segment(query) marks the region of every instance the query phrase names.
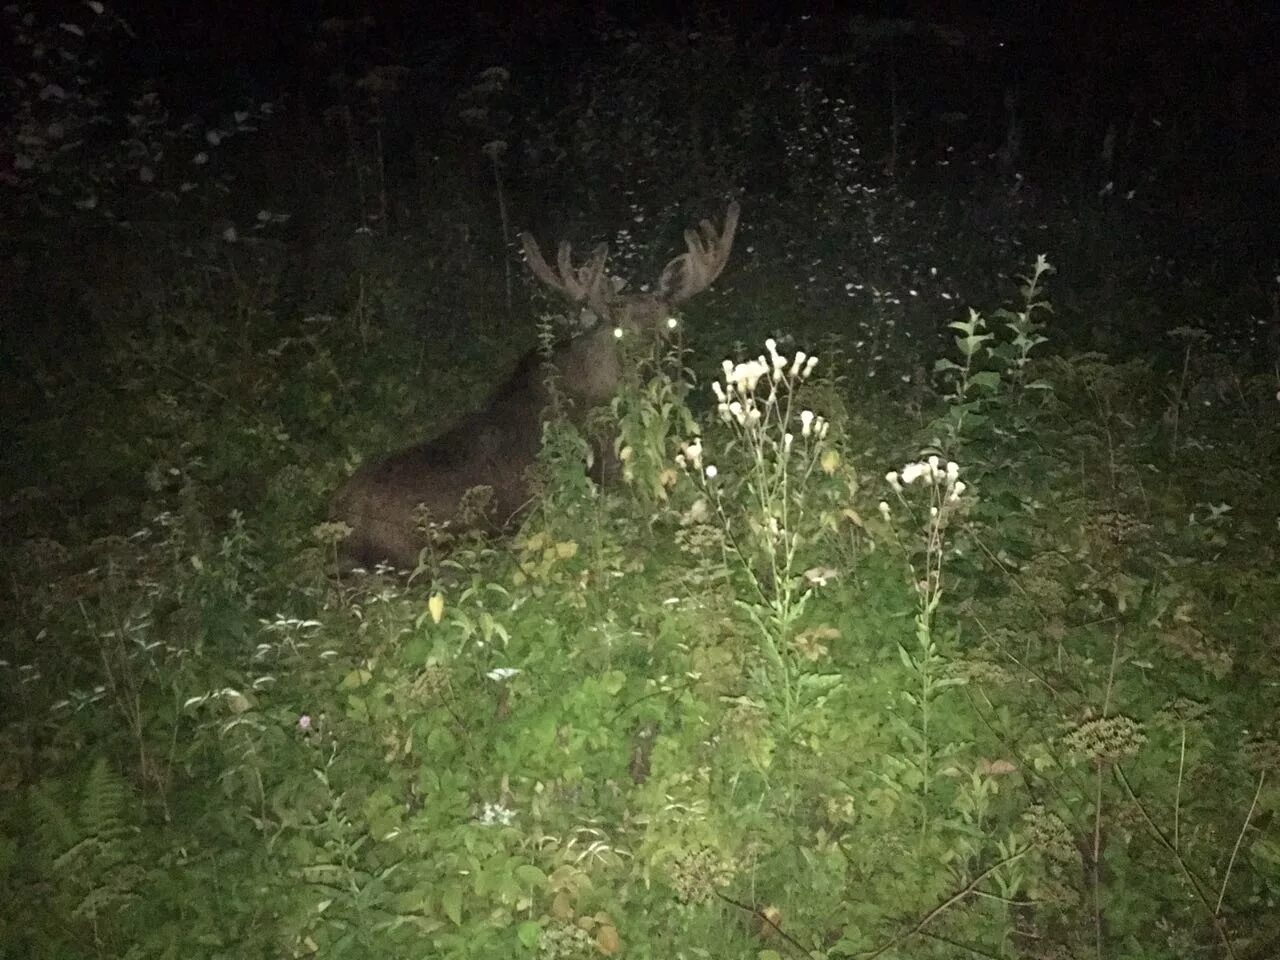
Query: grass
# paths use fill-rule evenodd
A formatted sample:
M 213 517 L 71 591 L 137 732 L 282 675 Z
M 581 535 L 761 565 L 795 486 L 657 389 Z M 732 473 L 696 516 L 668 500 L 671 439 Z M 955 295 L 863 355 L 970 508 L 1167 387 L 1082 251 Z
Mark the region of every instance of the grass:
M 514 541 L 460 549 L 437 585 L 330 582 L 322 514 L 348 448 L 375 453 L 422 421 L 429 393 L 395 335 L 372 335 L 342 314 L 289 330 L 267 303 L 242 303 L 244 329 L 199 324 L 210 303 L 166 304 L 172 337 L 126 337 L 75 390 L 50 391 L 44 415 L 21 428 L 33 482 L 8 490 L 10 615 L 6 619 L 5 895 L 7 955 L 384 955 L 739 956 L 1257 956 L 1274 935 L 1277 623 L 1275 528 L 1264 465 L 1277 445 L 1250 380 L 1239 401 L 1206 407 L 1187 403 L 1180 369 L 1172 397 L 1152 397 L 1157 371 L 1088 356 L 1043 355 L 1037 291 L 989 326 L 959 325 L 961 350 L 939 368 L 956 386 L 908 402 L 855 387 L 838 358 L 821 358 L 813 380 L 782 385 L 767 434 L 736 434 L 718 421 L 705 387 L 699 457 L 685 469 L 599 494 L 553 460 L 549 500 Z M 661 377 L 633 388 L 617 411 L 623 427 L 671 393 Z M 822 445 L 800 435 L 802 405 L 834 423 Z M 685 435 L 648 435 L 674 466 Z M 947 458 L 959 460 L 968 488 L 950 499 Z M 920 450 L 943 452 L 937 486 Z M 789 461 L 780 436 L 790 422 L 799 440 Z M 1177 403 L 1177 434 L 1160 409 Z

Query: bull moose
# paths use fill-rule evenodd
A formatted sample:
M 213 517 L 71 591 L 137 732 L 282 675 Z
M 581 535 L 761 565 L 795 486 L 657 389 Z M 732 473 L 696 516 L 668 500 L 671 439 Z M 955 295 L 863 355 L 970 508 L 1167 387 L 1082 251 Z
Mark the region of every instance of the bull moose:
M 542 369 L 543 356 L 536 348 L 525 355 L 484 406 L 442 433 L 356 470 L 334 498 L 331 515 L 352 530 L 338 549 L 341 569 L 386 563 L 400 569 L 414 569 L 427 540 L 418 518 L 424 515 L 455 530 L 464 527 L 508 528 L 533 498 L 530 473 L 540 450 L 543 421 L 552 396 Z M 534 238 L 526 232 L 520 236 L 529 268 L 537 279 L 573 304 L 588 307 L 598 319 L 596 326 L 553 347 L 549 358 L 572 421 L 582 425 L 592 409 L 610 402 L 624 379 L 620 339 L 637 336 L 649 344 L 667 334 L 672 308 L 707 288 L 721 274 L 731 250 L 739 216 L 738 203 L 730 203 L 721 230 L 708 220 L 685 232 L 686 251 L 668 262 L 651 292 L 622 295 L 606 272 L 608 245 L 600 244 L 584 264 L 574 267 L 569 242 L 560 242 L 555 268 L 548 264 Z M 483 516 L 462 507 L 469 492 L 484 487 L 490 491 Z

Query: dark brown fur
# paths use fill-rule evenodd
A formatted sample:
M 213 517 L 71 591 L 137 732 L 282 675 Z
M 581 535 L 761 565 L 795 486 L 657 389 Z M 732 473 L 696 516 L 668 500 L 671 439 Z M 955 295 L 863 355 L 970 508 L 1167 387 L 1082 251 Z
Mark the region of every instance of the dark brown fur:
M 546 410 L 550 402 L 540 354 L 532 350 L 484 406 L 441 435 L 358 469 L 334 498 L 331 515 L 353 529 L 340 546 L 340 565 L 343 570 L 386 562 L 400 569 L 414 569 L 425 541 L 416 519 L 424 510 L 433 522 L 503 529 L 527 506 L 532 496 L 530 473 L 539 453 Z M 576 304 L 589 305 L 602 321 L 592 330 L 553 349 L 551 359 L 571 420 L 581 425 L 594 407 L 609 403 L 621 383 L 623 366 L 617 334 L 653 338 L 665 334 L 671 307 L 709 286 L 722 270 L 732 244 L 738 216 L 737 205 L 732 204 L 721 232 L 704 220 L 699 231 L 686 231 L 687 252 L 672 260 L 664 270 L 654 293 L 624 297 L 615 293 L 604 270 L 607 251 L 602 245 L 584 267 L 572 266 L 568 244 L 561 245 L 555 271 L 544 260 L 531 236 L 522 237 L 530 267 L 539 279 Z M 493 492 L 484 518 L 458 515 L 467 492 L 478 487 L 487 487 Z
M 484 517 L 472 520 L 496 531 L 503 528 L 521 512 L 530 499 L 529 473 L 539 453 L 544 417 L 549 401 L 540 354 L 535 350 L 524 357 L 512 375 L 486 405 L 440 436 L 359 468 L 334 499 L 333 515 L 353 528 L 341 547 L 343 569 L 385 562 L 401 569 L 413 569 L 425 541 L 414 520 L 421 506 L 435 522 L 456 522 L 459 505 L 470 489 L 487 486 L 493 492 Z M 580 423 L 592 408 L 610 400 L 618 387 L 621 368 L 613 328 L 599 328 L 556 349 L 552 357 L 572 421 Z

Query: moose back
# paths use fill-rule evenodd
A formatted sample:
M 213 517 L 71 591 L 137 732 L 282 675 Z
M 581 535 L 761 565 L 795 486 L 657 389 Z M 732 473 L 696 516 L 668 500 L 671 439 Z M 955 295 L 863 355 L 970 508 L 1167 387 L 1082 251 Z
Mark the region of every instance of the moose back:
M 419 520 L 424 514 L 436 524 L 504 529 L 517 519 L 532 498 L 530 472 L 539 454 L 543 421 L 551 399 L 538 350 L 528 352 L 485 405 L 443 433 L 357 470 L 333 499 L 331 515 L 352 529 L 340 546 L 340 567 L 345 570 L 385 563 L 400 569 L 413 569 L 426 542 Z M 530 271 L 543 283 L 574 304 L 590 308 L 600 321 L 591 330 L 554 347 L 549 359 L 572 422 L 582 425 L 592 409 L 612 401 L 623 379 L 620 339 L 640 337 L 647 343 L 666 335 L 672 308 L 708 287 L 722 272 L 733 243 L 739 212 L 737 204 L 730 204 L 720 231 L 708 220 L 685 232 L 686 251 L 668 262 L 652 292 L 621 296 L 606 272 L 607 247 L 601 244 L 584 264 L 574 267 L 569 243 L 560 243 L 555 269 L 545 261 L 535 240 L 527 233 L 521 237 Z M 483 515 L 460 509 L 469 490 L 488 488 Z

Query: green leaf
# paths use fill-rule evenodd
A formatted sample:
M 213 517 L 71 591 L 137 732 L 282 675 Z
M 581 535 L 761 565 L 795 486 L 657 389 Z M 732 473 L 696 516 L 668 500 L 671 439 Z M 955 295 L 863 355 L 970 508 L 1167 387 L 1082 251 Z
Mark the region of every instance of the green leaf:
M 801 689 L 812 694 L 825 694 L 831 692 L 843 683 L 844 677 L 840 674 L 806 674 L 800 678 Z
M 441 905 L 447 917 L 457 926 L 461 926 L 462 920 L 462 890 L 456 886 L 452 886 L 446 889 L 442 897 Z
M 611 695 L 616 695 L 622 691 L 626 683 L 626 675 L 623 671 L 613 670 L 604 674 L 601 681 L 603 690 Z
M 517 926 L 517 937 L 522 946 L 527 949 L 532 950 L 536 948 L 540 940 L 541 934 L 541 928 L 540 924 L 534 921 L 524 921 Z
M 1001 377 L 999 373 L 995 371 L 981 371 L 973 375 L 970 379 L 970 384 L 977 386 L 989 391 L 994 392 L 998 389 L 1001 383 Z
M 339 689 L 347 690 L 352 689 L 357 689 L 365 685 L 371 681 L 372 675 L 370 671 L 358 668 L 350 671 L 345 675 L 339 685 Z
M 522 864 L 514 869 L 514 876 L 524 887 L 535 888 L 545 888 L 547 881 L 545 873 L 537 867 L 531 864 Z

